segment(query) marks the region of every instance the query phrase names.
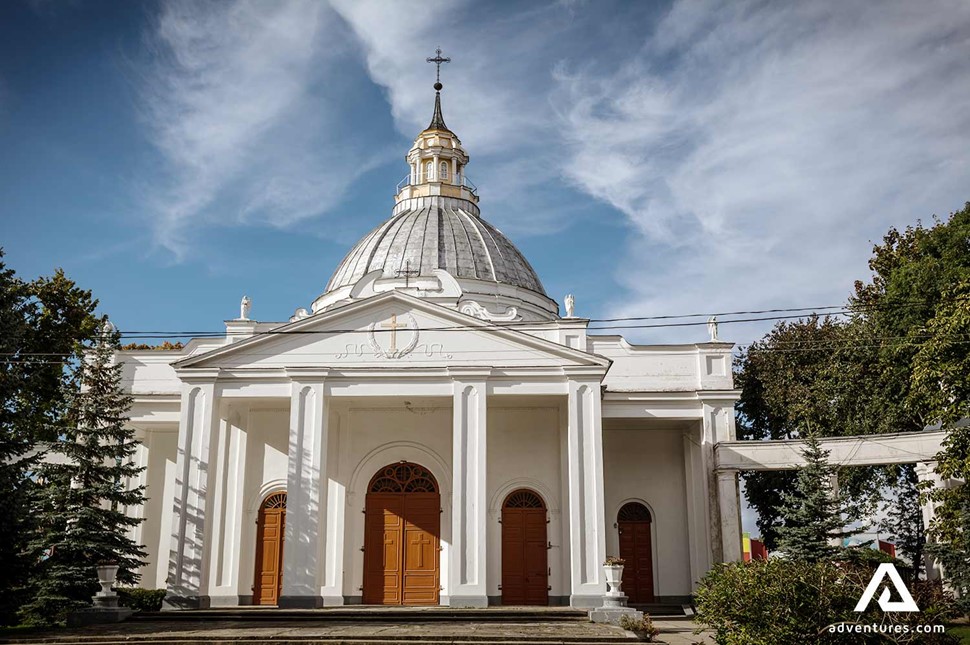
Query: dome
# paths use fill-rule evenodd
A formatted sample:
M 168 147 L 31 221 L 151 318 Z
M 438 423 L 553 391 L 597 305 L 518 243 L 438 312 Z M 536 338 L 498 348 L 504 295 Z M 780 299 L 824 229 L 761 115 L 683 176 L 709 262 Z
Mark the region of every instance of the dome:
M 500 283 L 529 290 L 545 296 L 545 291 L 534 270 L 519 250 L 497 229 L 480 218 L 476 206 L 465 200 L 436 197 L 423 199 L 411 199 L 399 204 L 391 218 L 370 232 L 354 246 L 337 268 L 327 286 L 327 293 L 352 285 L 369 273 L 380 270 L 384 277 L 392 278 L 404 275 L 427 276 L 437 269 L 442 269 L 454 277 Z

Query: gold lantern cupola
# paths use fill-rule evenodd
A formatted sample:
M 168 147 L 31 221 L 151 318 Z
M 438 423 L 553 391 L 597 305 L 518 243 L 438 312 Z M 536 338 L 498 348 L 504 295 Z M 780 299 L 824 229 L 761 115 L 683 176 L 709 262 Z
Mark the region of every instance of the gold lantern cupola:
M 449 197 L 467 200 L 477 204 L 478 200 L 477 189 L 465 175 L 465 168 L 469 161 L 469 157 L 457 136 L 446 126 L 441 109 L 441 98 L 440 65 L 451 61 L 441 56 L 440 47 L 433 58 L 427 58 L 428 62 L 436 63 L 438 70 L 434 87 L 436 93 L 433 116 L 428 127 L 419 134 L 405 157 L 410 167 L 409 175 L 400 182 L 394 201 L 399 202 L 406 199 L 435 196 Z

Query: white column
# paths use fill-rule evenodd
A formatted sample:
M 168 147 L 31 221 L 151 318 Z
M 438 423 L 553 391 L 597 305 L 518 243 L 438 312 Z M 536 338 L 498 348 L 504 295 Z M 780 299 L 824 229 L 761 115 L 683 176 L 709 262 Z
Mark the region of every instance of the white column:
M 433 164 L 432 171 L 430 174 L 429 180 L 440 181 L 440 170 L 439 166 L 440 158 L 437 154 L 433 158 Z
M 732 405 L 728 404 L 721 399 L 716 398 L 712 400 L 703 402 L 702 427 L 700 441 L 700 458 L 706 478 L 706 494 L 708 501 L 708 521 L 710 540 L 710 552 L 711 562 L 727 562 L 729 557 L 724 551 L 724 544 L 734 538 L 731 536 L 722 536 L 721 508 L 719 503 L 717 474 L 714 470 L 714 447 L 717 442 L 735 440 L 735 422 Z
M 169 568 L 167 605 L 178 608 L 208 607 L 208 586 L 207 547 L 211 531 L 207 518 L 208 495 L 211 488 L 209 458 L 212 447 L 213 430 L 216 425 L 219 407 L 216 395 L 215 374 L 203 382 L 184 382 L 182 387 L 179 434 L 176 467 L 175 495 L 171 549 Z
M 486 584 L 486 539 L 487 515 L 486 482 L 487 388 L 485 373 L 461 372 L 453 382 L 453 493 L 451 562 L 449 567 L 451 578 L 448 591 L 449 605 L 455 607 L 486 607 L 488 603 Z
M 943 480 L 936 471 L 937 461 L 916 463 L 915 468 L 919 483 L 930 482 L 932 488 L 924 489 L 919 490 L 924 494 L 934 489 L 943 487 Z M 926 580 L 942 580 L 944 576 L 942 566 L 929 554 L 923 553 Z M 927 545 L 931 542 L 928 532 L 936 515 L 936 502 L 927 499 L 921 506 L 924 528 L 927 533 Z
M 738 472 L 734 470 L 717 471 L 717 494 L 720 513 L 720 526 L 722 558 L 724 562 L 734 562 L 741 561 L 743 556 Z
M 328 405 L 326 398 L 325 373 L 315 370 L 311 373 L 300 372 L 291 375 L 290 428 L 289 432 L 286 525 L 284 540 L 282 593 L 279 602 L 280 607 L 301 608 L 315 608 L 325 604 L 321 588 L 325 579 L 325 556 L 327 495 L 329 478 L 327 473 Z M 327 604 L 339 604 L 335 598 L 329 598 Z
M 604 481 L 603 474 L 601 401 L 599 380 L 578 380 L 570 379 L 568 383 L 567 440 L 570 575 L 571 585 L 570 603 L 572 607 L 588 608 L 601 606 L 606 589 L 602 568 L 605 552 Z

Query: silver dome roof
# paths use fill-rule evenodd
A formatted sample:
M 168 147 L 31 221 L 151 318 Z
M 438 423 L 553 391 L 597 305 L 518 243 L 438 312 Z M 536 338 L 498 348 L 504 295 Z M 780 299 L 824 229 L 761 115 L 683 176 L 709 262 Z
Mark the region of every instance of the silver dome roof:
M 466 201 L 439 197 L 407 201 L 412 204 L 399 204 L 393 216 L 368 234 L 355 245 L 337 268 L 327 286 L 327 293 L 354 283 L 370 272 L 381 270 L 386 278 L 400 277 L 406 269 L 413 275 L 431 275 L 432 270 L 441 269 L 456 277 L 498 282 L 524 288 L 546 296 L 544 289 L 534 270 L 518 249 L 499 231 L 478 216 L 476 207 Z

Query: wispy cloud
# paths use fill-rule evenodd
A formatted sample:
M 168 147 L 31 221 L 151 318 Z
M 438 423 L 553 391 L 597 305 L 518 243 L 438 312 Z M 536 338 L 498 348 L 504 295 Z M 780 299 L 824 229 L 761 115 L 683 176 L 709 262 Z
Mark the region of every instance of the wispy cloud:
M 337 92 L 326 90 L 335 73 L 333 63 L 350 54 L 338 20 L 325 5 L 311 0 L 287 0 L 273 3 L 251 2 L 217 3 L 181 1 L 165 2 L 148 38 L 153 57 L 142 88 L 143 116 L 153 142 L 163 157 L 165 174 L 147 192 L 158 243 L 181 258 L 190 247 L 189 232 L 210 225 L 257 222 L 281 227 L 325 211 L 338 202 L 347 185 L 374 162 L 347 138 L 327 136 L 338 129 L 333 123 L 348 109 Z
M 639 231 L 617 276 L 637 296 L 617 303 L 618 312 L 730 310 L 743 301 L 746 306 L 822 304 L 844 300 L 853 279 L 864 276 L 868 245 L 890 226 L 960 207 L 970 192 L 970 6 L 961 2 L 909 3 L 724 3 L 677 2 L 639 51 L 610 76 L 558 70 L 560 117 L 570 153 L 563 168 L 577 187 L 623 211 Z

